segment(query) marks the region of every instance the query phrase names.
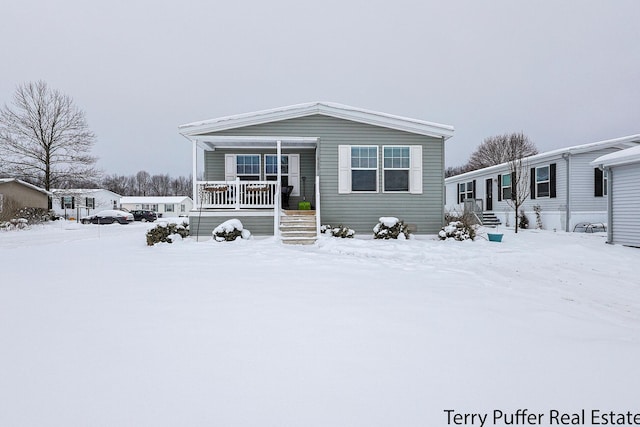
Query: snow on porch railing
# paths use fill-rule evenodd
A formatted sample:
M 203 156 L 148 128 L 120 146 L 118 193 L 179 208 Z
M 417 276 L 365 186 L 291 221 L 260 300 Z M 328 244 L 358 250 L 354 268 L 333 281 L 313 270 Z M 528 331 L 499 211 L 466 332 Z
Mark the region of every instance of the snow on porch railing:
M 234 181 L 197 181 L 197 187 L 198 207 L 207 208 L 227 208 L 232 209 L 255 208 L 274 208 L 275 204 L 275 198 L 277 187 L 277 181 L 241 181 L 237 179 Z

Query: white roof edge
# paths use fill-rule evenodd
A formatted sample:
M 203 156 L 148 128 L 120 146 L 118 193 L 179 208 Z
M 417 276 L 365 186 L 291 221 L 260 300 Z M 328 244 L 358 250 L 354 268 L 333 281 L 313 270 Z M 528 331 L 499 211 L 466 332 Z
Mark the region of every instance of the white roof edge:
M 595 166 L 600 166 L 607 167 L 640 162 L 640 145 L 633 147 L 629 148 L 616 152 L 601 156 L 590 163 Z
M 106 189 L 99 188 L 95 189 L 79 189 L 75 188 L 69 189 L 61 189 L 55 188 L 57 189 L 51 189 L 52 194 L 53 193 L 60 193 L 64 192 L 73 193 L 90 193 L 94 192 L 105 191 L 113 194 L 119 197 L 123 197 L 120 195 L 110 190 Z
M 445 140 L 453 136 L 454 128 L 453 126 L 393 115 L 349 106 L 331 102 L 312 102 L 222 117 L 214 119 L 183 124 L 178 127 L 179 133 L 186 137 L 193 136 L 200 134 L 225 130 L 260 124 L 317 114 L 325 115 L 408 132 L 430 136 L 443 137 Z
M 43 193 L 49 196 L 53 195 L 52 194 L 51 192 L 39 187 L 29 183 L 16 178 L 0 178 L 0 182 L 17 182 L 30 188 Z
M 635 143 L 640 144 L 640 134 L 635 134 L 627 136 L 574 146 L 549 151 L 524 158 L 525 162 L 536 162 L 550 157 L 559 156 L 563 154 L 576 154 L 583 153 L 614 146 L 621 144 L 628 144 Z M 484 168 L 445 178 L 445 182 L 456 179 L 462 179 L 502 169 L 509 163 L 507 162 L 500 164 L 491 166 Z

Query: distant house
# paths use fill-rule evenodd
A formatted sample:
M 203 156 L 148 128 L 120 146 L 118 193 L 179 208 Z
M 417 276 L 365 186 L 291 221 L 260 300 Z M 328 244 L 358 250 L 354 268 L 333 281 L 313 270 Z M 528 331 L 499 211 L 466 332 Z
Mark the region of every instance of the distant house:
M 150 210 L 155 212 L 162 216 L 186 216 L 193 208 L 193 202 L 191 198 L 186 196 L 126 196 L 121 199 L 120 203 L 122 208 L 130 210 Z
M 603 155 L 617 152 L 640 144 L 640 134 L 555 150 L 524 158 L 524 162 L 530 183 L 530 196 L 522 207 L 532 225 L 535 220 L 533 206 L 540 205 L 544 228 L 572 231 L 577 224 L 583 222 L 607 222 L 607 174 L 590 163 L 594 160 Z M 486 217 L 496 216 L 503 224 L 510 222 L 513 226 L 514 214 L 507 202 L 513 193 L 511 175 L 508 163 L 501 164 L 462 174 L 445 179 L 446 191 L 445 210 L 460 212 L 470 208 L 480 212 Z
M 14 213 L 8 210 L 15 211 L 24 207 L 33 208 L 48 210 L 49 198 L 51 193 L 43 189 L 36 186 L 15 178 L 0 178 L 0 214 L 5 213 L 10 215 Z
M 189 215 L 191 230 L 209 236 L 216 225 L 232 218 L 238 218 L 255 235 L 277 235 L 287 242 L 296 241 L 301 232 L 291 231 L 293 224 L 284 224 L 285 220 L 301 223 L 310 218 L 311 233 L 303 237 L 314 241 L 321 223 L 348 226 L 357 232 L 371 234 L 380 216 L 395 216 L 410 224 L 414 232 L 424 234 L 436 233 L 443 223 L 443 190 L 444 142 L 453 135 L 454 128 L 450 126 L 327 102 L 313 102 L 213 119 L 179 126 L 179 132 L 193 143 L 193 176 L 203 176 L 204 180 L 194 181 L 195 209 Z M 197 165 L 204 163 L 203 175 L 198 173 Z
M 121 195 L 105 189 L 52 189 L 52 207 L 56 214 L 65 218 L 74 218 L 86 216 L 102 210 L 118 208 L 120 204 Z
M 592 165 L 601 168 L 607 177 L 608 190 L 607 197 L 609 214 L 607 231 L 608 235 L 607 243 L 612 243 L 640 247 L 640 145 L 600 157 L 593 161 Z

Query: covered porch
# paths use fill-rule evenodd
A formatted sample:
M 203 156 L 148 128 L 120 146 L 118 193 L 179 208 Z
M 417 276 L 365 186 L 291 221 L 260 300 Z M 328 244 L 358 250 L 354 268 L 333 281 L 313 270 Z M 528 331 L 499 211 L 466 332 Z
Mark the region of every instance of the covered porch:
M 201 223 L 200 218 L 209 217 L 212 222 L 215 218 L 236 217 L 264 221 L 271 216 L 273 236 L 281 236 L 281 217 L 285 215 L 284 209 L 296 210 L 300 207 L 315 211 L 317 232 L 320 224 L 319 209 L 320 204 L 319 189 L 319 178 L 317 174 L 317 148 L 318 138 L 295 137 L 198 135 L 189 137 L 193 146 L 193 192 L 194 207 L 189 216 L 199 218 L 197 224 Z

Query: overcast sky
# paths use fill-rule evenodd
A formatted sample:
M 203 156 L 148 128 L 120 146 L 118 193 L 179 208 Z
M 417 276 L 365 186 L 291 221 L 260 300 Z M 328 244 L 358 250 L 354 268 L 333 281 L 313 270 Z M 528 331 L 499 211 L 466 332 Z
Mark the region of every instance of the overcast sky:
M 455 126 L 454 137 L 447 142 L 446 166 L 460 165 L 487 136 L 516 131 L 527 133 L 541 151 L 640 133 L 640 1 L 598 0 L 565 1 L 379 0 L 163 1 L 157 0 L 92 2 L 84 0 L 5 1 L 0 8 L 0 104 L 10 104 L 17 85 L 39 79 L 73 98 L 98 138 L 94 152 L 100 159 L 97 165 L 107 173 L 132 174 L 140 170 L 186 176 L 191 172 L 191 144 L 177 133 L 178 124 L 312 101 L 328 101 Z

